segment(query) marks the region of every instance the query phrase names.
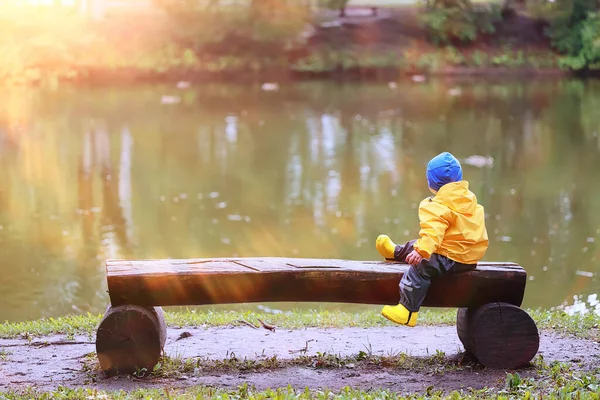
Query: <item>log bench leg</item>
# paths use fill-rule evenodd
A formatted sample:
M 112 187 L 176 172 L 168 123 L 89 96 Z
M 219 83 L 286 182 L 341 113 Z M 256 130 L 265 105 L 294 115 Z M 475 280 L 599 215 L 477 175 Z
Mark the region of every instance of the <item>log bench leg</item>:
M 152 307 L 148 308 L 134 305 L 124 305 L 115 307 L 109 306 L 97 330 L 96 351 L 101 368 L 107 375 L 124 374 L 130 374 L 141 368 L 151 371 L 160 359 L 166 339 L 166 327 L 163 310 L 159 307 Z
M 510 304 L 497 302 L 487 304 L 475 309 L 460 308 L 457 314 L 457 333 L 466 351 L 475 356 L 480 363 L 487 367 L 501 369 L 516 369 L 524 366 L 532 360 L 539 348 L 539 334 L 536 324 L 526 312 L 518 307 Z

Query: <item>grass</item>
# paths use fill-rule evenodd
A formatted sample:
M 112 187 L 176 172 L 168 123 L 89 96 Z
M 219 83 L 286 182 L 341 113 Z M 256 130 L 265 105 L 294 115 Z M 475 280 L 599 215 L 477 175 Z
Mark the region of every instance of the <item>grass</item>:
M 389 390 L 380 389 L 362 390 L 347 387 L 334 391 L 324 388 L 316 390 L 305 388 L 295 388 L 290 386 L 263 390 L 244 384 L 235 389 L 222 389 L 200 385 L 185 389 L 174 389 L 166 387 L 159 389 L 139 389 L 128 392 L 122 391 L 109 392 L 95 389 L 74 389 L 63 387 L 51 392 L 42 392 L 35 389 L 30 389 L 20 392 L 13 391 L 0 395 L 0 399 L 20 400 L 25 399 L 202 399 L 206 398 L 217 399 L 337 399 L 454 399 L 458 400 L 491 398 L 502 399 L 596 399 L 600 398 L 600 382 L 597 369 L 585 372 L 573 370 L 570 365 L 563 363 L 548 364 L 539 356 L 531 370 L 523 373 L 507 373 L 503 381 L 499 381 L 496 387 L 477 390 L 468 388 L 458 391 L 447 392 L 432 385 L 422 392 L 405 395 Z M 432 358 L 436 364 L 440 361 Z M 413 364 L 405 366 L 413 368 Z
M 193 310 L 167 311 L 166 316 L 167 325 L 175 327 L 211 327 L 239 325 L 241 319 L 257 325 L 259 319 L 283 329 L 293 329 L 309 327 L 326 328 L 360 327 L 362 328 L 392 326 L 390 322 L 385 319 L 376 311 L 349 312 L 321 310 L 297 310 L 276 314 L 272 314 L 249 311 L 199 311 Z M 92 339 L 102 316 L 88 313 L 87 315 L 77 315 L 20 322 L 6 322 L 0 325 L 0 338 L 30 338 L 64 333 L 69 339 L 77 335 L 86 335 Z M 535 321 L 539 329 L 550 330 L 563 334 L 600 341 L 600 317 L 592 313 L 584 315 L 571 315 L 559 310 L 527 310 Z M 454 325 L 456 320 L 456 309 L 424 309 L 419 316 L 419 325 Z
M 7 351 L 3 350 L 0 350 L 0 361 L 7 361 L 11 353 Z
M 259 326 L 258 318 L 282 329 L 294 329 L 307 327 L 326 328 L 359 327 L 370 327 L 393 326 L 376 312 L 368 311 L 354 313 L 331 311 L 299 310 L 278 314 L 271 314 L 246 311 L 214 311 L 198 312 L 193 309 L 183 311 L 172 311 L 166 312 L 166 321 L 168 326 L 179 327 L 212 327 L 238 325 L 240 320 L 245 320 Z M 87 315 L 77 315 L 20 322 L 6 322 L 0 325 L 0 338 L 30 338 L 55 334 L 64 334 L 70 337 L 77 335 L 93 336 L 102 316 L 87 313 Z M 449 325 L 454 323 L 456 316 L 454 310 L 424 310 L 420 315 L 420 325 Z
M 479 364 L 472 363 L 468 359 L 464 365 L 461 356 L 450 357 L 438 350 L 432 356 L 420 357 L 411 356 L 401 352 L 384 355 L 374 355 L 369 347 L 365 346 L 365 350 L 353 355 L 345 356 L 324 352 L 319 352 L 315 355 L 299 355 L 290 359 L 281 359 L 276 356 L 259 356 L 255 358 L 239 358 L 231 352 L 225 359 L 211 359 L 204 357 L 196 357 L 184 358 L 177 356 L 163 356 L 160 362 L 150 371 L 144 369 L 136 371 L 133 375 L 139 378 L 149 377 L 174 379 L 192 376 L 221 373 L 262 372 L 293 367 L 300 367 L 318 369 L 340 369 L 365 370 L 385 368 L 415 372 L 426 372 L 432 374 L 442 374 L 449 371 L 456 371 L 464 367 L 482 369 Z M 102 374 L 94 353 L 90 353 L 83 359 L 83 370 L 93 382 Z

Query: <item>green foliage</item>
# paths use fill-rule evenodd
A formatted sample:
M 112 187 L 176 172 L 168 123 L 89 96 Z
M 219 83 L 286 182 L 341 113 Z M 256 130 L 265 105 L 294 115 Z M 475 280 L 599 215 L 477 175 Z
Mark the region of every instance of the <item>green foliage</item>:
M 76 65 L 80 63 L 78 57 L 82 54 L 86 54 L 86 49 L 98 43 L 99 38 L 83 29 L 84 21 L 78 17 L 57 12 L 51 14 L 41 11 L 35 14 L 16 10 L 12 12 L 3 12 L 0 18 L 0 51 L 2 58 L 0 65 L 0 80 L 14 80 L 38 82 L 45 78 L 54 79 L 67 79 L 76 77 L 78 73 Z M 50 76 L 44 76 L 44 70 L 52 69 L 56 71 Z M 67 65 L 73 68 L 55 69 L 55 65 Z M 79 31 L 80 35 L 72 35 L 75 30 Z
M 180 44 L 194 49 L 198 54 L 223 55 L 239 57 L 243 56 L 251 63 L 266 57 L 276 57 L 302 43 L 304 37 L 302 34 L 311 15 L 309 6 L 292 0 L 256 0 L 228 6 L 221 5 L 215 6 L 215 0 L 204 3 L 193 0 L 154 0 L 167 14 L 167 34 Z
M 522 51 L 512 52 L 509 50 L 507 50 L 499 55 L 491 57 L 491 63 L 495 66 L 499 67 L 516 68 L 524 66 L 526 64 L 526 60 Z
M 425 12 L 420 15 L 420 21 L 422 25 L 427 31 L 432 42 L 437 45 L 453 43 L 467 43 L 475 41 L 480 33 L 490 34 L 495 32 L 494 24 L 501 19 L 500 9 L 496 4 L 491 4 L 484 6 L 480 9 L 475 9 L 470 0 L 432 0 L 428 2 Z
M 560 61 L 561 67 L 574 70 L 600 70 L 600 15 L 597 2 L 593 0 L 563 0 L 559 2 L 555 11 L 558 16 L 554 18 L 546 32 L 552 41 L 552 46 L 565 55 Z
M 465 65 L 467 60 L 466 59 L 463 54 L 454 47 L 452 46 L 447 46 L 445 50 L 445 58 L 450 64 L 459 66 L 461 65 Z
M 417 61 L 415 66 L 418 70 L 425 71 L 434 71 L 440 68 L 441 62 L 441 56 L 437 53 L 426 53 L 421 55 Z
M 478 67 L 482 67 L 487 65 L 488 63 L 488 54 L 479 50 L 475 50 L 471 55 L 471 59 L 474 66 Z

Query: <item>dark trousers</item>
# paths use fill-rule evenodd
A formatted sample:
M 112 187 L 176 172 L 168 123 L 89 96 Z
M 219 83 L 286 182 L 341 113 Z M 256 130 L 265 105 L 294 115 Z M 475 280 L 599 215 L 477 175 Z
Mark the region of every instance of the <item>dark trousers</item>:
M 433 253 L 429 259 L 423 259 L 420 263 L 415 266 L 411 265 L 400 281 L 400 303 L 412 312 L 418 312 L 424 300 L 432 280 L 438 277 L 451 272 L 457 272 L 475 269 L 476 265 L 463 264 L 452 260 L 447 257 Z M 406 262 L 406 258 L 414 249 L 413 245 L 417 240 L 412 240 L 403 245 L 397 245 L 394 254 L 394 261 Z

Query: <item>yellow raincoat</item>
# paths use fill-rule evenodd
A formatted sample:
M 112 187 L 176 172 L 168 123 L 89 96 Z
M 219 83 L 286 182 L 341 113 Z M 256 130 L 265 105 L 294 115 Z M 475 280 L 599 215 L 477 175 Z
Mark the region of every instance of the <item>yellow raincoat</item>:
M 415 250 L 423 257 L 429 259 L 433 253 L 440 254 L 460 263 L 475 264 L 483 257 L 488 247 L 488 237 L 485 225 L 484 208 L 477 203 L 476 196 L 469 190 L 467 181 L 462 180 L 443 185 L 435 196 L 427 198 L 421 202 L 418 213 L 421 228 L 420 237 L 414 245 Z

